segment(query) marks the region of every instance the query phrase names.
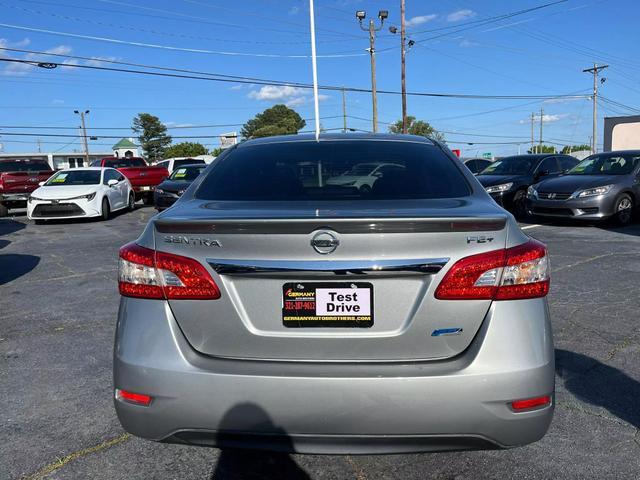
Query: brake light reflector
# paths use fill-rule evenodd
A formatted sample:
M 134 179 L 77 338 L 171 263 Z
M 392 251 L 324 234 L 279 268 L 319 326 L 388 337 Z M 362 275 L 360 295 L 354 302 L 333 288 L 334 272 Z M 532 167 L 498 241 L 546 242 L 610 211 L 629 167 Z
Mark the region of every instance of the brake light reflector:
M 551 401 L 551 397 L 548 395 L 528 399 L 513 401 L 511 404 L 512 409 L 516 411 L 521 411 L 544 407 L 550 405 Z
M 119 275 L 119 290 L 121 295 L 130 297 L 156 299 L 215 299 L 220 298 L 220 290 L 204 266 L 194 259 L 164 252 L 158 252 L 138 245 L 133 242 L 120 248 Z
M 116 399 L 125 402 L 143 406 L 150 406 L 153 397 L 147 395 L 126 391 L 127 390 L 116 389 L 115 392 Z
M 492 251 L 466 257 L 455 263 L 445 275 L 435 293 L 435 298 L 443 300 L 481 299 L 500 300 L 511 300 L 543 297 L 548 294 L 550 281 L 548 259 L 545 245 L 532 239 L 524 244 L 511 248 Z

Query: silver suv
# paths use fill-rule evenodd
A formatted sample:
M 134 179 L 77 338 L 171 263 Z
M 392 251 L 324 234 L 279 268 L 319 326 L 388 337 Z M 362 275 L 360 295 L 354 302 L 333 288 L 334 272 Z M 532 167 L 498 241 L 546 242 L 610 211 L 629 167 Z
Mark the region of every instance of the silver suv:
M 519 446 L 538 440 L 546 433 L 552 417 L 554 397 L 554 355 L 547 301 L 549 270 L 545 246 L 525 235 L 509 214 L 495 204 L 474 177 L 445 146 L 419 136 L 350 135 L 299 136 L 249 140 L 228 150 L 198 178 L 172 208 L 151 219 L 142 236 L 120 250 L 119 283 L 121 298 L 114 354 L 115 405 L 121 424 L 132 434 L 152 440 L 214 446 L 260 448 L 312 453 L 391 453 Z M 387 163 L 396 166 L 376 177 L 370 189 L 326 182 L 364 163 Z

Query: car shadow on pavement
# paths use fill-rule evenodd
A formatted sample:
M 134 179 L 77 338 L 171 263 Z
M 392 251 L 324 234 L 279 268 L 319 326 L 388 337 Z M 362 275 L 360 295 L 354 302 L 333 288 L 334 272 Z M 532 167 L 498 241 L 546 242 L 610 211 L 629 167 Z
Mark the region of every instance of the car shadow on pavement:
M 640 409 L 637 402 L 640 397 L 640 383 L 620 370 L 587 356 L 566 350 L 556 349 L 556 374 L 563 379 L 565 388 L 581 400 L 606 409 L 612 414 L 636 428 L 640 428 Z
M 25 228 L 27 224 L 20 222 L 16 221 L 12 219 L 8 219 L 0 219 L 0 236 L 9 235 Z
M 0 285 L 6 284 L 32 271 L 40 263 L 40 257 L 31 255 L 19 254 L 4 254 L 0 256 Z
M 255 429 L 273 434 L 278 443 L 271 445 L 278 452 L 232 448 L 222 448 L 215 468 L 211 476 L 211 480 L 240 480 L 263 479 L 311 480 L 306 472 L 300 467 L 295 462 L 287 452 L 293 451 L 293 445 L 285 430 L 274 425 L 268 414 L 260 407 L 251 403 L 245 403 L 234 406 L 226 413 L 220 424 L 221 433 L 217 433 L 216 440 L 218 444 L 232 447 L 241 441 L 238 434 L 228 433 L 232 428 L 237 430 L 239 425 L 245 425 L 246 430 Z

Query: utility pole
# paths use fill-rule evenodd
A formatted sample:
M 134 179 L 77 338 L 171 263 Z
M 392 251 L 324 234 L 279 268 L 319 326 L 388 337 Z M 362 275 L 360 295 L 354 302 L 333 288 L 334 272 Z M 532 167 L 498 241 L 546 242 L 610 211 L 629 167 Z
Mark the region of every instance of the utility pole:
M 378 17 L 380 20 L 380 25 L 376 27 L 374 20 L 370 19 L 368 27 L 363 26 L 363 21 L 366 17 L 366 11 L 356 11 L 356 18 L 358 19 L 360 27 L 363 31 L 368 31 L 369 34 L 370 46 L 368 50 L 370 54 L 371 64 L 372 103 L 373 120 L 372 121 L 373 133 L 377 133 L 377 102 L 376 79 L 375 45 L 375 32 L 382 29 L 385 19 L 388 18 L 388 11 L 384 10 L 380 10 L 378 13 Z
M 535 144 L 534 134 L 535 114 L 533 113 L 531 113 L 531 153 L 535 153 L 534 150 L 534 142 Z
M 608 68 L 608 65 L 597 65 L 595 62 L 593 68 L 585 69 L 582 71 L 585 73 L 592 73 L 593 77 L 593 117 L 592 136 L 592 140 L 591 145 L 592 153 L 597 153 L 597 107 L 598 85 L 598 75 L 599 71 Z
M 85 115 L 90 113 L 90 110 L 81 111 L 75 110 L 74 113 L 80 115 L 81 119 L 82 136 L 83 140 L 84 152 L 84 158 L 86 166 L 90 165 L 89 164 L 89 154 L 87 138 L 85 119 Z
M 346 95 L 344 87 L 342 89 L 342 100 L 343 120 L 343 133 L 347 133 L 347 121 L 346 100 Z
M 37 145 L 38 153 L 41 153 L 41 139 L 39 138 L 37 138 Z
M 539 144 L 539 148 L 538 153 L 542 153 L 543 137 L 543 121 L 544 115 L 542 107 L 540 110 L 540 131 Z
M 407 112 L 406 89 L 406 64 L 405 60 L 406 56 L 405 39 L 406 35 L 405 26 L 405 0 L 401 0 L 401 79 L 402 101 L 402 133 L 407 135 Z

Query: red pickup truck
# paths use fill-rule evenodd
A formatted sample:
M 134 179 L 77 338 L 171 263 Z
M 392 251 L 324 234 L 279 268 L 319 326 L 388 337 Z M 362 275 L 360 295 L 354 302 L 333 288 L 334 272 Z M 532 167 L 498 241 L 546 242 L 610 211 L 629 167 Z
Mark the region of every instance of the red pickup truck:
M 46 160 L 38 159 L 0 159 L 0 217 L 6 216 L 9 209 L 26 207 L 27 201 L 29 194 L 39 187 L 39 183 L 45 181 L 54 173 Z
M 136 196 L 136 200 L 143 199 L 144 203 L 148 205 L 152 205 L 154 201 L 154 193 L 155 187 L 163 181 L 169 174 L 168 170 L 164 167 L 148 165 L 144 159 L 139 157 L 108 157 L 94 161 L 91 166 L 115 168 L 128 178 L 133 187 Z

